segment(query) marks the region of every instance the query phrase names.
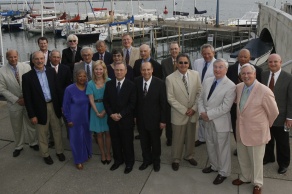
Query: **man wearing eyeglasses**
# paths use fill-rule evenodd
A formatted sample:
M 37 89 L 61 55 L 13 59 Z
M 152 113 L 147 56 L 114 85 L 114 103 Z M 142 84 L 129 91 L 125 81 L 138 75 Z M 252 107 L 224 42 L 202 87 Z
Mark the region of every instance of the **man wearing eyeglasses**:
M 182 158 L 183 150 L 185 144 L 185 151 L 184 160 L 188 161 L 192 166 L 197 166 L 197 162 L 194 158 L 194 147 L 196 131 L 196 124 L 198 116 L 197 112 L 198 104 L 198 99 L 200 95 L 202 86 L 201 85 L 200 77 L 198 72 L 194 71 L 188 69 L 190 62 L 188 55 L 184 54 L 180 54 L 177 58 L 177 70 L 166 78 L 167 99 L 171 107 L 171 120 L 173 133 L 172 134 L 172 147 L 171 151 L 172 159 L 172 169 L 176 172 L 179 168 L 179 164 Z
M 73 77 L 73 82 L 76 82 L 76 73 L 81 69 L 85 70 L 87 74 L 87 79 L 89 82 L 92 78 L 92 65 L 94 61 L 92 60 L 93 56 L 93 51 L 91 47 L 83 47 L 80 52 L 81 52 L 81 54 L 83 61 L 79 63 L 74 64 Z
M 93 56 L 92 60 L 95 61 L 100 60 L 105 61 L 103 62 L 107 65 L 109 65 L 113 63 L 113 58 L 111 53 L 107 51 L 106 52 L 107 47 L 105 42 L 100 40 L 99 39 L 96 43 L 96 48 L 97 52 L 93 54 Z
M 82 48 L 78 46 L 78 38 L 76 35 L 72 34 L 71 34 L 67 37 L 67 41 L 68 47 L 69 48 L 63 49 L 62 54 L 62 59 L 61 63 L 70 67 L 71 72 L 73 73 L 74 65 L 77 61 L 78 62 L 82 61 L 81 52 L 80 52 Z

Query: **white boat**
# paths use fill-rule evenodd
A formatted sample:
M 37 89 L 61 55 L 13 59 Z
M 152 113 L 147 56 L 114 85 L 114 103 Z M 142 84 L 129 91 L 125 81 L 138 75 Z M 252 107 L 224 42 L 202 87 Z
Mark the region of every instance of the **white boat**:
M 242 18 L 233 19 L 229 19 L 228 22 L 228 24 L 226 25 L 231 26 L 236 26 L 247 27 L 254 26 L 254 28 L 257 24 L 258 14 L 258 12 L 250 11 L 246 13 L 245 14 Z
M 70 34 L 74 34 L 79 38 L 91 38 L 98 39 L 100 34 L 100 33 L 105 32 L 107 27 L 103 25 L 88 24 L 82 23 L 67 23 L 64 27 L 61 33 L 62 36 L 67 36 Z

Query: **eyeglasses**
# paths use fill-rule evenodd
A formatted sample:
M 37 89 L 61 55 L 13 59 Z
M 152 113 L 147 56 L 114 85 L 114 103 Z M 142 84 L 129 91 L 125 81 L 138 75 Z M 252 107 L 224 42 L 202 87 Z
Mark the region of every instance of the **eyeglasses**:
M 76 40 L 69 40 L 69 42 L 76 42 Z
M 121 57 L 123 55 L 119 54 L 113 54 L 113 57 Z
M 185 65 L 190 63 L 186 61 L 185 62 L 181 61 L 177 63 L 181 64 L 185 64 Z

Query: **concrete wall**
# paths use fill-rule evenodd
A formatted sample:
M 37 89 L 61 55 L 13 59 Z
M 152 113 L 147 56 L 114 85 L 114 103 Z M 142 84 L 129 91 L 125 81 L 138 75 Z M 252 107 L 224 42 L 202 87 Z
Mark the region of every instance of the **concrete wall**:
M 292 59 L 292 16 L 280 10 L 270 6 L 267 6 L 263 4 L 259 4 L 258 33 L 259 36 L 268 36 L 268 32 L 269 32 L 273 40 L 273 42 L 275 46 L 275 50 L 282 58 L 283 63 Z M 262 35 L 260 34 L 263 33 Z

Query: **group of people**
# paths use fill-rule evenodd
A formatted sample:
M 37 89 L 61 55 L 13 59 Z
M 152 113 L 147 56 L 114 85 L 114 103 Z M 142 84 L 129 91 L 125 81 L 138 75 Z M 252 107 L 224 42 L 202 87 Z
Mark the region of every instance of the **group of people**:
M 44 36 L 38 39 L 40 50 L 31 54 L 31 66 L 18 62 L 18 54 L 16 50 L 10 50 L 5 54 L 9 63 L 0 69 L 0 93 L 7 99 L 11 122 L 15 137 L 15 149 L 12 156 L 17 157 L 23 148 L 23 128 L 27 129 L 29 136 L 29 144 L 32 149 L 39 150 L 46 164 L 54 164 L 49 152 L 49 141 L 54 141 L 57 156 L 60 161 L 64 161 L 61 127 L 62 122 L 66 124 L 74 161 L 78 169 L 83 169 L 83 164 L 92 157 L 92 137 L 94 137 L 99 147 L 102 164 L 110 164 L 113 156 L 114 163 L 109 170 L 115 170 L 125 162 L 124 174 L 128 174 L 132 171 L 135 160 L 133 142 L 135 124 L 138 129 L 143 160 L 139 170 L 144 170 L 152 164 L 155 172 L 160 171 L 161 139 L 162 130 L 166 129 L 167 146 L 171 146 L 172 170 L 178 171 L 182 158 L 194 166 L 198 164 L 194 157 L 194 147 L 206 143 L 210 165 L 203 169 L 203 173 L 218 172 L 213 184 L 221 184 L 231 173 L 230 131 L 233 131 L 237 146 L 236 150 L 241 171 L 240 177 L 231 183 L 237 185 L 253 182 L 253 194 L 261 193 L 263 182 L 263 165 L 275 161 L 274 147 L 275 141 L 279 175 L 285 173 L 290 163 L 289 133 L 284 131 L 284 126 L 292 128 L 292 75 L 281 70 L 281 57 L 277 54 L 270 54 L 268 61 L 269 70 L 262 72 L 261 68 L 250 64 L 250 52 L 243 48 L 239 53 L 237 62 L 231 66 L 223 59 L 216 59 L 213 45 L 205 44 L 201 46 L 201 58 L 191 63 L 188 55 L 180 53 L 179 42 L 171 42 L 169 46 L 170 56 L 159 63 L 151 57 L 150 45 L 142 44 L 139 49 L 132 46 L 133 41 L 129 33 L 122 36 L 123 48 L 108 52 L 104 41 L 96 41 L 96 54 L 91 47 L 79 48 L 76 35 L 69 35 L 67 39 L 68 47 L 61 52 L 57 50 L 48 51 L 48 41 Z M 195 142 L 197 126 L 199 139 Z

